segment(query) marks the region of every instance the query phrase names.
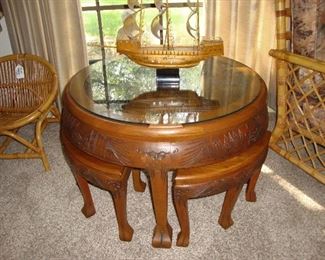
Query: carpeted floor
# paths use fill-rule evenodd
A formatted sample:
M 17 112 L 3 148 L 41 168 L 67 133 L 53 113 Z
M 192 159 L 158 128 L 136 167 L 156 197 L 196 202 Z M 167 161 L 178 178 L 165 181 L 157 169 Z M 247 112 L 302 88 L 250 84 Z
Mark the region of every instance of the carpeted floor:
M 132 242 L 123 242 L 119 240 L 113 206 L 109 193 L 92 187 L 93 196 L 97 212 L 93 217 L 86 219 L 80 211 L 83 203 L 82 198 L 62 154 L 58 135 L 59 125 L 50 125 L 44 133 L 45 145 L 52 169 L 49 173 L 44 173 L 41 160 L 0 160 L 0 259 L 152 259 L 304 259 L 325 259 L 325 186 L 303 172 L 270 150 L 257 186 L 257 203 L 245 202 L 243 191 L 233 211 L 234 226 L 224 231 L 217 223 L 224 194 L 190 201 L 189 206 L 191 230 L 190 245 L 186 248 L 176 247 L 175 241 L 179 228 L 175 212 L 169 199 L 169 220 L 173 230 L 173 244 L 171 249 L 154 249 L 151 245 L 152 232 L 155 222 L 148 189 L 143 193 L 134 192 L 130 180 L 128 195 L 128 219 L 134 230 Z

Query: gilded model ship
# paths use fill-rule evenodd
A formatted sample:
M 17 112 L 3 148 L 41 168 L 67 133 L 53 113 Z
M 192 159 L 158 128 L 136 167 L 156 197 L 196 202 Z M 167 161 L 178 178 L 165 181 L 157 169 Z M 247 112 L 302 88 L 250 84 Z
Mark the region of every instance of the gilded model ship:
M 189 45 L 178 45 L 174 43 L 174 38 L 171 31 L 171 20 L 168 0 L 154 0 L 155 7 L 159 10 L 158 15 L 152 20 L 151 27 L 151 33 L 158 38 L 161 44 L 159 45 L 144 44 L 143 40 L 144 14 L 144 8 L 141 0 L 128 0 L 128 5 L 131 12 L 124 18 L 123 27 L 119 30 L 116 43 L 118 52 L 125 55 L 138 64 L 150 67 L 159 68 L 174 68 L 191 67 L 206 59 L 211 56 L 223 55 L 223 42 L 221 39 L 213 40 L 201 39 L 200 35 L 199 20 L 199 15 L 200 5 L 199 0 L 195 0 L 195 3 L 187 0 L 188 6 L 190 9 L 190 13 L 186 23 L 186 28 L 188 33 L 193 39 L 193 44 Z M 164 28 L 161 21 L 165 21 L 166 25 Z M 196 26 L 192 26 L 193 20 L 195 25 Z

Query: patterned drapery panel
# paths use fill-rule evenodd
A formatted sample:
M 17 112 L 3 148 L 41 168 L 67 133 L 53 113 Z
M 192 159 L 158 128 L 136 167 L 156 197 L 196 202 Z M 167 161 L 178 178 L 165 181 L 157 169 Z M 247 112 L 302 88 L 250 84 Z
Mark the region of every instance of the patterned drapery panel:
M 292 0 L 293 28 L 293 49 L 295 53 L 318 59 L 325 60 L 325 0 Z

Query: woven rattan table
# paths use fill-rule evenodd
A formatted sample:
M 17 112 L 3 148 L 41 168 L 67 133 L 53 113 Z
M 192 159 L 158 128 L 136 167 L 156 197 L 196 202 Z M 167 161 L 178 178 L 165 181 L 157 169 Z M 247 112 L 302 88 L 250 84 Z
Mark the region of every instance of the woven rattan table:
M 124 57 L 102 62 L 98 62 L 82 70 L 73 77 L 64 92 L 61 134 L 78 149 L 97 159 L 114 164 L 143 170 L 149 177 L 156 221 L 152 243 L 154 247 L 171 247 L 172 231 L 167 219 L 168 201 L 167 191 L 168 187 L 168 174 L 174 170 L 183 168 L 196 167 L 219 162 L 244 151 L 258 141 L 265 134 L 268 122 L 265 83 L 254 71 L 242 64 L 224 57 L 214 57 L 203 62 L 198 66 L 187 69 L 180 69 L 180 85 L 174 78 L 168 86 L 157 83 L 155 70 L 137 65 Z

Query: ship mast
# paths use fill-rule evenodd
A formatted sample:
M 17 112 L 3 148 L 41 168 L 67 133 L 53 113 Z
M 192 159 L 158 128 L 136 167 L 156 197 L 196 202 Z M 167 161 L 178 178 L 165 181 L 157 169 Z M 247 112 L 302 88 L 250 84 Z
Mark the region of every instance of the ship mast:
M 167 42 L 167 49 L 171 48 L 170 47 L 170 25 L 169 10 L 169 5 L 168 0 L 166 0 L 166 21 L 167 19 L 166 23 L 167 21 L 166 30 L 166 36 L 165 34 L 166 39 L 165 39 Z
M 199 0 L 197 0 L 196 6 L 197 12 L 197 46 L 199 46 L 200 42 L 200 17 L 199 13 L 200 9 Z
M 144 20 L 143 5 L 143 0 L 140 0 L 140 21 L 139 26 L 140 24 L 140 29 L 139 40 L 141 44 L 142 42 L 142 37 L 144 30 L 143 31 L 144 27 Z
M 194 40 L 196 46 L 199 47 L 200 43 L 200 18 L 199 13 L 200 9 L 200 0 L 195 0 L 197 1 L 193 3 L 189 0 L 187 0 L 188 6 L 190 8 L 191 12 L 188 17 L 186 25 L 187 31 L 189 34 Z M 190 21 L 193 16 L 196 16 L 195 25 L 196 26 L 192 26 Z

